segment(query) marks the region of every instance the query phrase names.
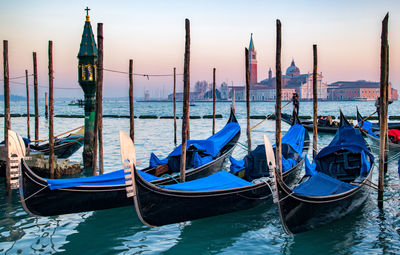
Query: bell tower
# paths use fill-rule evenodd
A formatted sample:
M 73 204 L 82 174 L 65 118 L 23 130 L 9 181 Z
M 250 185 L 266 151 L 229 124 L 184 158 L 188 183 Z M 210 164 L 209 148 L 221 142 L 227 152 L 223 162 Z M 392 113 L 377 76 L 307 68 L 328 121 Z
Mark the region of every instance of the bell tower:
M 86 12 L 86 20 L 84 26 L 78 57 L 78 80 L 80 85 L 84 92 L 85 106 L 84 104 L 85 118 L 84 125 L 85 123 L 84 146 L 83 154 L 84 170 L 90 170 L 93 164 L 92 160 L 94 147 L 94 129 L 95 107 L 96 77 L 97 79 L 96 68 L 98 53 L 89 17 L 89 10 L 88 6 L 85 10 Z
M 257 63 L 256 54 L 257 54 L 255 50 L 253 41 L 252 36 L 252 32 L 249 46 L 249 58 L 250 64 L 249 62 L 250 72 L 250 84 L 252 85 L 257 83 Z

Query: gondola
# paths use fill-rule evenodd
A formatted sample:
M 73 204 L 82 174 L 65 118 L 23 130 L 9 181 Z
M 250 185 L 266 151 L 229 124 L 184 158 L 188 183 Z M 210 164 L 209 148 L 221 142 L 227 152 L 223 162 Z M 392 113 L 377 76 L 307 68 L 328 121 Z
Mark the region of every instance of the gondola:
M 374 131 L 373 128 L 373 124 L 377 124 L 376 123 L 372 123 L 364 119 L 360 113 L 359 112 L 357 107 L 357 120 L 358 122 L 357 127 L 360 127 L 362 134 L 366 136 L 373 142 L 375 146 L 373 147 L 379 147 L 380 144 L 379 131 Z M 391 154 L 400 152 L 400 143 L 395 143 L 393 142 L 389 139 L 388 143 L 389 147 L 389 153 L 392 153 Z M 391 129 L 391 127 L 388 128 Z
M 54 153 L 57 158 L 68 158 L 80 148 L 83 144 L 83 127 L 78 130 L 78 131 L 59 138 L 56 138 L 54 144 Z M 49 154 L 49 144 L 48 140 L 43 141 L 39 143 L 31 143 L 29 139 L 25 138 L 21 138 L 24 142 L 24 146 L 26 147 L 26 151 L 28 151 L 30 155 L 41 153 L 47 155 Z M 0 177 L 5 176 L 5 162 L 0 156 Z M 0 145 L 0 151 L 1 151 L 4 143 L 4 140 Z
M 250 180 L 246 180 L 226 171 L 221 171 L 209 176 L 192 181 L 169 185 L 156 185 L 145 180 L 139 173 L 133 165 L 132 168 L 131 179 L 132 187 L 128 194 L 132 195 L 138 217 L 145 225 L 152 226 L 159 226 L 192 220 L 229 213 L 254 207 L 271 198 L 271 193 L 267 179 L 269 172 L 266 163 L 264 171 L 266 177 L 262 177 Z M 286 145 L 286 150 L 283 150 L 283 156 L 294 161 L 293 167 L 284 172 L 284 179 L 288 181 L 293 180 L 302 167 L 304 159 L 308 149 L 309 139 L 308 133 L 300 124 L 293 125 L 282 140 L 282 143 Z M 123 158 L 124 139 L 121 131 L 121 151 Z M 126 139 L 133 145 L 129 137 L 125 134 Z M 264 161 L 266 161 L 266 156 L 264 151 Z
M 275 173 L 272 184 L 273 194 L 278 205 L 280 217 L 286 233 L 291 234 L 295 234 L 311 230 L 343 217 L 356 209 L 366 200 L 370 185 L 374 160 L 369 148 L 359 130 L 350 125 L 341 112 L 340 115 L 340 128 L 329 145 L 321 150 L 316 156 L 312 165 L 306 160 L 306 173 L 297 185 L 292 189 L 287 186 L 282 180 L 279 173 Z
M 92 177 L 68 179 L 45 179 L 35 174 L 22 159 L 20 181 L 20 188 L 21 202 L 25 211 L 33 215 L 42 216 L 49 216 L 113 208 L 131 205 L 131 200 L 126 197 L 126 186 L 123 170 L 114 171 L 106 174 Z M 237 143 L 240 136 L 240 127 L 232 110 L 230 117 L 224 128 L 206 140 L 189 140 L 187 145 L 192 144 L 188 149 L 188 154 L 187 159 L 191 156 L 202 165 L 188 166 L 186 172 L 186 179 L 191 180 L 209 175 L 221 169 L 224 162 L 231 154 Z M 152 166 L 144 169 L 140 172 L 147 180 L 157 184 L 170 184 L 180 180 L 179 172 L 172 172 L 171 167 L 178 164 L 175 159 L 181 157 L 175 155 L 180 149 L 179 145 L 170 155 L 166 160 L 159 160 L 152 154 Z M 216 152 L 214 157 L 206 155 L 200 158 L 202 162 L 194 151 L 194 144 L 205 146 L 212 143 L 215 139 L 218 143 L 214 143 Z
M 68 158 L 78 150 L 82 147 L 84 138 L 83 134 L 84 130 L 84 127 L 81 127 L 77 132 L 71 133 L 66 136 L 55 139 L 54 144 L 54 153 L 57 158 Z M 27 146 L 31 153 L 42 153 L 46 155 L 50 154 L 49 153 L 49 143 L 47 140 L 39 143 L 31 143 Z
M 317 128 L 319 133 L 332 133 L 334 134 L 338 130 L 338 126 L 334 125 L 330 126 L 322 126 L 317 124 Z M 309 131 L 313 131 L 313 122 L 308 120 L 301 120 L 301 124 Z M 282 113 L 282 120 L 287 123 L 290 124 L 292 120 L 292 115 Z

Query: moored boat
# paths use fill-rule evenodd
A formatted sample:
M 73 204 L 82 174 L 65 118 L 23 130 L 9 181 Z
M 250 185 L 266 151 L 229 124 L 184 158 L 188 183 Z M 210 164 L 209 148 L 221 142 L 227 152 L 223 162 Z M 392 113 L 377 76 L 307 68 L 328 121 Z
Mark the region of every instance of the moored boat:
M 367 136 L 373 143 L 374 144 L 374 148 L 378 148 L 380 144 L 380 135 L 379 130 L 375 131 L 373 129 L 373 124 L 377 124 L 376 123 L 372 123 L 362 117 L 357 108 L 357 120 L 358 122 L 357 127 L 359 127 L 363 135 Z M 400 142 L 395 142 L 390 139 L 389 138 L 388 145 L 389 153 L 392 153 L 391 154 L 400 152 Z M 379 149 L 375 150 L 378 151 Z
M 288 187 L 282 180 L 279 173 L 275 173 L 275 177 L 272 186 L 279 210 L 280 217 L 286 233 L 293 234 L 304 232 L 321 226 L 343 217 L 352 212 L 356 209 L 366 200 L 371 181 L 374 159 L 368 147 L 359 130 L 352 127 L 347 121 L 341 112 L 340 117 L 340 128 L 329 145 L 321 150 L 316 156 L 312 165 L 306 160 L 306 174 L 294 188 Z
M 23 159 L 21 164 L 20 187 L 21 202 L 25 210 L 31 214 L 39 216 L 49 216 L 113 208 L 131 205 L 131 200 L 126 197 L 126 189 L 125 178 L 123 170 L 118 170 L 107 174 L 84 178 L 62 179 L 46 179 L 39 176 L 30 169 Z M 191 158 L 191 164 L 187 164 L 186 177 L 189 180 L 207 176 L 221 169 L 224 162 L 231 154 L 240 136 L 240 127 L 232 110 L 230 117 L 226 125 L 217 133 L 205 140 L 189 140 L 188 143 L 188 157 Z M 139 173 L 148 181 L 158 184 L 170 184 L 180 180 L 179 174 L 172 168 L 179 164 L 179 155 L 180 146 L 170 153 L 168 158 L 161 160 L 152 155 L 150 167 L 144 169 Z
M 264 153 L 264 159 L 265 165 L 264 174 L 255 179 L 241 178 L 231 173 L 225 171 L 221 171 L 209 176 L 192 181 L 169 185 L 158 185 L 149 182 L 132 166 L 131 180 L 132 186 L 128 194 L 133 195 L 133 202 L 140 220 L 145 224 L 149 226 L 159 226 L 224 214 L 247 209 L 254 207 L 271 198 L 271 193 L 267 179 L 269 172 L 267 163 L 268 159 Z M 288 160 L 292 160 L 293 164 L 283 173 L 283 178 L 288 181 L 293 180 L 301 168 L 308 149 L 309 139 L 308 132 L 300 125 L 298 124 L 291 127 L 282 142 L 288 148 L 283 151 L 283 156 Z M 121 137 L 121 149 L 124 149 L 123 142 Z M 125 135 L 128 141 L 129 137 Z M 267 145 L 264 150 L 267 151 Z
M 336 133 L 337 129 L 338 131 L 338 126 L 333 124 L 331 125 L 325 125 L 317 124 L 317 126 L 318 132 L 325 133 Z M 313 131 L 313 122 L 308 120 L 301 120 L 301 124 L 309 131 Z M 287 123 L 290 124 L 292 123 L 292 115 L 282 113 L 282 120 Z

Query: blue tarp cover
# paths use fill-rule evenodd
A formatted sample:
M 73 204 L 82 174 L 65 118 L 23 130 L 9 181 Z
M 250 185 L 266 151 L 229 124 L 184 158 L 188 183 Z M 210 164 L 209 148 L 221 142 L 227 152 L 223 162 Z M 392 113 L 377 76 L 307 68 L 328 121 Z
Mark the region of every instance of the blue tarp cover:
M 361 123 L 358 123 L 358 127 L 359 126 L 363 129 L 367 131 L 369 135 L 370 135 L 376 138 L 380 138 L 372 131 L 373 124 L 370 122 L 366 120 L 364 121 L 363 122 L 362 127 L 361 127 Z
M 299 124 L 295 124 L 285 134 L 282 139 L 282 144 L 288 144 L 301 156 L 304 144 L 305 134 L 305 128 Z M 232 157 L 229 157 L 231 163 L 230 168 L 230 173 L 235 173 L 245 168 L 245 160 L 237 160 Z M 297 162 L 291 158 L 287 159 L 282 155 L 282 164 L 283 172 L 289 170 L 297 164 Z
M 118 170 L 106 174 L 89 177 L 82 178 L 62 179 L 45 179 L 47 182 L 51 190 L 55 190 L 57 189 L 74 187 L 79 186 L 100 186 L 117 185 L 121 185 L 125 184 L 124 170 Z M 161 179 L 161 177 L 156 177 L 142 171 L 138 170 L 139 174 L 147 181 L 152 181 L 157 179 Z
M 240 125 L 236 122 L 230 122 L 225 125 L 223 129 L 218 132 L 205 140 L 187 140 L 187 149 L 191 145 L 195 146 L 196 148 L 213 157 L 216 157 L 220 150 L 240 131 Z M 173 156 L 177 156 L 181 155 L 181 144 L 168 155 L 169 157 Z
M 359 153 L 363 151 L 369 156 L 372 163 L 375 159 L 367 147 L 366 143 L 360 132 L 360 130 L 355 128 L 350 125 L 345 124 L 339 128 L 330 144 L 319 152 L 315 158 L 318 159 L 325 156 L 340 150 L 342 149 L 346 149 L 352 152 Z
M 311 176 L 310 179 L 303 183 L 293 189 L 294 194 L 302 196 L 326 196 L 338 194 L 343 193 L 357 187 L 352 185 L 331 177 L 321 172 L 317 172 L 317 173 Z
M 152 152 L 150 156 L 150 167 L 152 168 L 163 165 L 168 163 L 168 158 L 162 159 L 160 159 Z
M 192 191 L 208 191 L 221 190 L 242 187 L 247 186 L 254 185 L 254 183 L 248 182 L 236 176 L 225 171 L 221 171 L 207 177 L 202 178 L 187 182 L 175 184 L 167 185 L 160 185 L 160 187 L 173 190 Z
M 283 137 L 281 141 L 282 145 L 283 144 L 285 143 L 290 145 L 295 151 L 301 155 L 302 153 L 304 143 L 305 135 L 305 129 L 302 125 L 298 124 L 294 124 Z

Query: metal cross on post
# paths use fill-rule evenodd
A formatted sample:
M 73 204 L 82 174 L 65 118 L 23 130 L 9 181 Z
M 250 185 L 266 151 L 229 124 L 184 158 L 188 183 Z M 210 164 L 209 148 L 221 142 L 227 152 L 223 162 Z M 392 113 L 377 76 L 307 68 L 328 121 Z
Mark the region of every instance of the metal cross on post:
M 85 10 L 87 12 L 87 16 L 89 16 L 89 12 L 90 10 L 87 6 Z

